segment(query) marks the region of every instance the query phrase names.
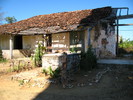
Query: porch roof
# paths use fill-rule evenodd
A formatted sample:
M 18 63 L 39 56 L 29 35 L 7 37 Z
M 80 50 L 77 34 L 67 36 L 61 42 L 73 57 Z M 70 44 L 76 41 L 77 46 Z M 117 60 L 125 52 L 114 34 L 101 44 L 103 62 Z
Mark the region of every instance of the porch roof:
M 68 12 L 56 13 L 45 15 L 41 15 L 35 16 L 31 18 L 26 19 L 15 23 L 2 25 L 0 27 L 0 34 L 24 34 L 22 35 L 31 34 L 40 34 L 55 33 L 59 32 L 68 31 L 76 30 L 79 25 L 87 25 L 87 26 L 91 25 L 91 24 L 96 22 L 101 19 L 103 19 L 111 15 L 112 11 L 112 8 L 110 7 L 102 7 L 104 8 L 91 9 L 85 10 L 81 10 Z

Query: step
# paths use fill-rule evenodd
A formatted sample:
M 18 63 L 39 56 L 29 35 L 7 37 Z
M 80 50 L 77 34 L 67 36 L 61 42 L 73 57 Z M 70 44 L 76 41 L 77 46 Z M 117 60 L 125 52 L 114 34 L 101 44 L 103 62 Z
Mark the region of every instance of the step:
M 115 64 L 118 65 L 116 64 L 121 65 L 133 65 L 133 60 L 121 59 L 100 59 L 96 62 L 99 64 Z

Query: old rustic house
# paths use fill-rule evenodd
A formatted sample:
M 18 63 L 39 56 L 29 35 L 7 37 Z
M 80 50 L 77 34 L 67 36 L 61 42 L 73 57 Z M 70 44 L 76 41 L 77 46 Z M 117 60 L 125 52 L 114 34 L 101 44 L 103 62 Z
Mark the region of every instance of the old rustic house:
M 36 41 L 42 41 L 47 48 L 47 51 L 52 53 L 59 52 L 69 52 L 72 48 L 76 47 L 77 51 L 87 51 L 87 49 L 91 44 L 97 56 L 102 58 L 105 57 L 114 57 L 116 54 L 116 49 L 115 30 L 114 26 L 115 20 L 112 18 L 116 17 L 116 9 L 109 7 L 103 7 L 105 8 L 101 8 L 86 10 L 73 11 L 69 12 L 56 13 L 45 15 L 41 15 L 37 16 L 17 22 L 16 23 L 1 25 L 0 28 L 0 49 L 2 50 L 4 58 L 11 58 L 26 57 L 30 56 L 33 51 L 35 48 Z

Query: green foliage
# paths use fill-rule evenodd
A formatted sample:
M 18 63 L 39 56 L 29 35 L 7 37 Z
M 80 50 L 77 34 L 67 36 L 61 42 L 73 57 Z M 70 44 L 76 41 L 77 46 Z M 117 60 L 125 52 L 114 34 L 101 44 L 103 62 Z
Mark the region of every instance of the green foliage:
M 80 65 L 81 69 L 86 70 L 90 70 L 96 67 L 97 65 L 97 59 L 93 52 L 92 51 L 92 47 L 90 46 L 87 51 L 86 53 L 82 53 L 81 56 L 81 60 Z
M 133 53 L 133 39 L 131 42 L 129 39 L 123 40 L 122 36 L 120 39 L 120 43 L 118 44 L 119 46 L 119 54 L 128 54 L 129 52 L 129 54 Z
M 60 73 L 60 69 L 58 67 L 56 70 L 52 70 L 52 69 L 51 65 L 47 70 L 45 69 L 43 69 L 42 73 L 46 73 L 44 74 L 49 75 L 53 78 L 55 78 L 59 77 Z
M 19 84 L 20 85 L 24 85 L 24 80 L 18 80 Z
M 33 57 L 34 62 L 35 66 L 40 67 L 42 64 L 42 57 L 44 53 L 43 52 L 45 49 L 44 45 L 43 47 L 41 43 L 38 43 L 38 45 L 36 49 L 35 48 L 35 53 Z
M 128 39 L 124 41 L 122 40 L 124 39 L 121 39 L 119 45 L 120 48 L 131 48 L 132 47 L 133 49 L 133 41 L 131 41 Z
M 77 47 L 74 47 L 69 50 L 73 53 L 77 53 L 78 49 Z
M 5 20 L 6 20 L 8 24 L 13 23 L 17 21 L 17 20 L 14 16 L 12 17 L 6 17 Z

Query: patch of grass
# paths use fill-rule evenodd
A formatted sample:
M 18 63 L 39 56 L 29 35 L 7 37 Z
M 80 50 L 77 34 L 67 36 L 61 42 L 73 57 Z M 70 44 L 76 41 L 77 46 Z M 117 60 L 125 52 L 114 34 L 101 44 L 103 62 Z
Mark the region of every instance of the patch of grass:
M 1 58 L 0 61 L 0 63 L 4 63 L 8 62 L 8 60 L 4 58 Z
M 21 71 L 33 69 L 34 65 L 33 67 L 32 63 L 28 62 L 23 62 L 19 61 L 16 65 L 15 62 L 16 61 L 12 62 L 12 66 L 8 69 L 8 72 L 20 72 Z
M 17 72 L 22 71 L 22 70 L 24 66 L 15 66 L 11 67 L 8 71 L 9 72 Z

